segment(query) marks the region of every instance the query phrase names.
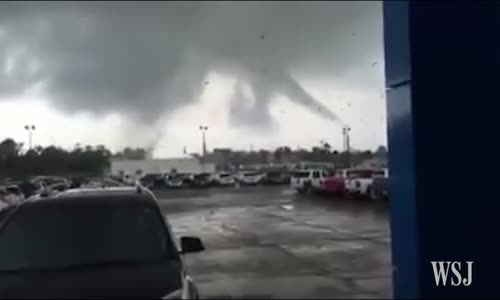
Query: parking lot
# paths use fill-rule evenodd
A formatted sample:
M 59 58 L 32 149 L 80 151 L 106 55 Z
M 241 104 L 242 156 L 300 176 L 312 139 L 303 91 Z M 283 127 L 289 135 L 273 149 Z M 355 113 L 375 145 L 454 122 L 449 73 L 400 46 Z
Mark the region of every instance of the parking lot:
M 186 263 L 204 298 L 387 298 L 392 296 L 391 283 L 390 238 L 386 205 L 342 199 L 329 199 L 312 195 L 297 195 L 286 186 L 273 187 L 220 188 L 205 190 L 172 190 L 156 192 L 162 210 L 168 218 L 177 237 L 184 235 L 201 236 L 207 248 L 204 252 L 186 255 Z

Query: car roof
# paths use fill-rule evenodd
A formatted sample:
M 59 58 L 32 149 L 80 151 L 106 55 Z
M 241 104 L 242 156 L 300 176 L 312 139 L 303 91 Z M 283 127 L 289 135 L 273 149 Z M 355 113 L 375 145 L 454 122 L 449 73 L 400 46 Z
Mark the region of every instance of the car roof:
M 156 200 L 152 193 L 146 189 L 142 188 L 128 187 L 110 187 L 108 188 L 88 188 L 72 189 L 44 196 L 39 195 L 33 196 L 25 200 L 28 206 L 50 204 L 76 204 L 125 204 L 156 205 Z

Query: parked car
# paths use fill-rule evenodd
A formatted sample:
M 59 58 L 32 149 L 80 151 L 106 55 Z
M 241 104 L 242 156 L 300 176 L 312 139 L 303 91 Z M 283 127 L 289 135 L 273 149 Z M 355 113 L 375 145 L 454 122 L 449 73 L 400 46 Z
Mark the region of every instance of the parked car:
M 184 188 L 185 187 L 192 187 L 194 184 L 194 180 L 195 174 L 191 173 L 178 173 L 178 174 L 182 179 Z
M 220 173 L 219 173 L 214 176 L 214 181 L 217 185 L 224 186 L 231 186 L 235 184 L 235 179 L 230 173 L 222 172 Z
M 40 193 L 45 187 L 43 183 L 41 182 L 35 181 L 28 178 L 26 178 L 22 179 L 10 180 L 4 183 L 4 185 L 14 185 L 18 186 L 25 198 L 35 194 Z
M 137 180 L 136 176 L 135 175 L 125 174 L 122 179 L 123 183 L 131 186 L 136 184 Z
M 85 177 L 87 178 L 82 178 L 80 182 L 79 188 L 94 188 L 101 187 L 101 178 L 99 177 Z
M 115 179 L 106 177 L 102 179 L 102 187 L 116 187 L 125 186 L 125 184 Z
M 240 172 L 238 175 L 238 182 L 243 185 L 256 185 L 261 184 L 263 180 L 265 175 L 261 172 L 257 171 L 247 171 L 245 172 Z
M 12 204 L 14 202 L 11 194 L 7 192 L 6 188 L 4 186 L 0 186 L 0 207 L 4 207 L 3 206 Z
M 148 173 L 139 178 L 139 182 L 143 185 L 149 188 L 153 188 L 158 187 L 164 185 L 165 175 L 160 173 Z
M 155 197 L 150 190 L 130 187 L 90 189 L 75 189 L 62 192 L 55 196 L 35 196 L 17 204 L 4 206 L 0 212 L 0 299 L 19 298 L 68 299 L 98 298 L 131 299 L 199 299 L 198 289 L 186 270 L 182 257 L 188 253 L 202 251 L 204 247 L 202 241 L 195 237 L 181 237 L 178 248 L 167 220 L 160 210 Z
M 126 186 L 126 184 L 119 181 L 110 177 L 88 177 L 80 180 L 80 184 L 77 186 L 72 186 L 72 188 L 98 188 L 109 187 Z
M 385 168 L 375 173 L 374 173 L 372 185 L 369 188 L 368 195 L 371 200 L 389 200 L 389 177 L 388 170 L 389 169 Z
M 81 176 L 70 177 L 70 188 L 77 188 L 81 187 L 81 186 L 85 181 L 86 180 L 85 177 Z
M 63 183 L 67 185 L 69 187 L 71 186 L 71 182 L 66 178 L 58 176 L 36 176 L 32 178 L 33 181 L 42 183 L 43 185 L 47 186 L 58 183 Z
M 193 179 L 191 183 L 191 187 L 198 188 L 203 188 L 208 187 L 212 185 L 213 181 L 212 175 L 209 173 L 201 173 L 193 176 Z
M 290 177 L 288 173 L 283 171 L 267 171 L 269 172 L 266 172 L 263 182 L 267 184 L 285 184 L 289 182 L 290 181 Z
M 5 186 L 0 186 L 2 196 L 3 200 L 7 203 L 16 203 L 22 201 L 25 197 L 25 196 L 21 190 L 17 185 L 7 185 Z
M 170 174 L 166 176 L 165 177 L 165 183 L 167 187 L 172 188 L 182 188 L 184 185 L 185 177 L 181 174 Z

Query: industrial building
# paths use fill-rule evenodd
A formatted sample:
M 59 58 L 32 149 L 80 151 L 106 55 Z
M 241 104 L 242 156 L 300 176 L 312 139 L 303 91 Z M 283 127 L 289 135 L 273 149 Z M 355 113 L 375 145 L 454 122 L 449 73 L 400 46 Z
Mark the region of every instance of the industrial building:
M 110 172 L 115 175 L 122 174 L 127 174 L 131 175 L 153 173 L 169 173 L 173 171 L 180 173 L 192 173 L 196 174 L 201 173 L 211 173 L 215 172 L 215 164 L 203 162 L 197 158 L 170 158 L 166 159 L 156 159 L 134 160 L 111 160 Z

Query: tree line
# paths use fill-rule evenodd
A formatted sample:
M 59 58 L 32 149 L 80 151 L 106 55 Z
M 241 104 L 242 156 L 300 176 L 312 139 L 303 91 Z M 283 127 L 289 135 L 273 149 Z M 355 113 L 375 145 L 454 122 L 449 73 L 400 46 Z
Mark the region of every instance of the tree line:
M 23 143 L 19 143 L 11 138 L 6 138 L 0 144 L 0 176 L 7 177 L 12 177 L 32 175 L 64 175 L 68 176 L 89 175 L 93 175 L 97 176 L 101 174 L 109 167 L 111 158 L 144 159 L 146 155 L 145 149 L 139 148 L 134 149 L 128 147 L 121 151 L 113 153 L 103 145 L 92 146 L 90 145 L 82 146 L 78 144 L 71 150 L 67 150 L 53 145 L 47 147 L 37 146 L 27 151 L 23 152 Z
M 376 151 L 364 150 L 366 151 L 353 150 L 349 152 L 334 150 L 326 143 L 307 149 L 300 148 L 296 149 L 292 149 L 287 146 L 278 147 L 273 151 L 263 149 L 255 151 L 232 151 L 228 149 L 224 150 L 216 150 L 208 154 L 208 159 L 217 163 L 217 157 L 223 156 L 225 158 L 221 159 L 224 163 L 226 168 L 232 165 L 263 164 L 272 162 L 273 163 L 315 162 L 329 162 L 340 168 L 345 168 L 351 166 L 355 166 L 370 159 L 379 158 L 383 160 L 387 160 L 387 149 L 381 145 Z M 218 156 L 216 152 L 221 152 Z
M 10 137 L 0 142 L 0 177 L 12 177 L 32 175 L 57 175 L 70 176 L 87 175 L 98 176 L 109 168 L 111 159 L 145 159 L 147 151 L 143 148 L 127 148 L 114 153 L 102 145 L 93 146 L 89 145 L 83 146 L 77 144 L 73 149 L 68 150 L 52 145 L 47 147 L 37 146 L 27 151 L 22 151 L 24 143 L 19 143 Z M 233 151 L 227 148 L 223 158 L 224 162 L 232 165 L 265 163 L 272 162 L 291 162 L 300 161 L 323 162 L 331 162 L 340 167 L 345 167 L 349 165 L 355 165 L 365 160 L 378 156 L 385 157 L 387 150 L 383 147 L 379 147 L 376 152 L 364 151 L 340 152 L 332 149 L 327 143 L 323 143 L 310 149 L 292 149 L 287 146 L 279 147 L 273 151 L 266 150 L 250 151 Z M 217 163 L 218 151 L 218 149 L 208 153 L 206 159 Z

